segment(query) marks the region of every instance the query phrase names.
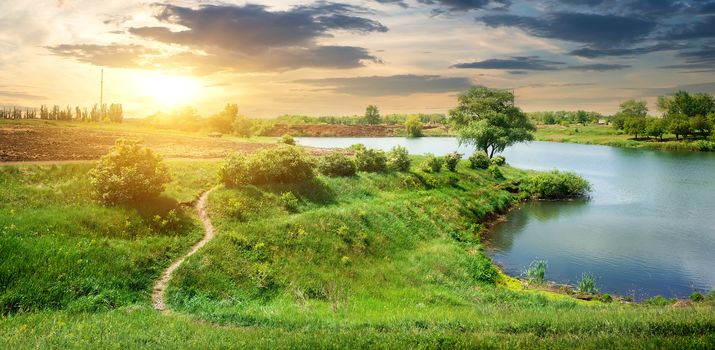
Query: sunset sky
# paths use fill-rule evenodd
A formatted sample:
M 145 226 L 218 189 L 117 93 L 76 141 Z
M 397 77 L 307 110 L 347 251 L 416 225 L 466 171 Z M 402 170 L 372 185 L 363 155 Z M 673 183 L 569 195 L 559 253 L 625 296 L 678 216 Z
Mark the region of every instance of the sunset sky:
M 444 112 L 455 105 L 455 95 L 473 85 L 515 89 L 518 103 L 525 111 L 586 109 L 612 114 L 620 101 L 630 98 L 646 98 L 653 110 L 655 96 L 682 89 L 715 93 L 715 1 L 616 0 L 561 0 L 539 1 L 503 0 L 389 0 L 329 2 L 282 1 L 175 1 L 164 3 L 124 0 L 81 1 L 77 0 L 51 1 L 1 0 L 0 11 L 0 105 L 36 106 L 47 104 L 90 106 L 99 101 L 100 68 L 104 68 L 106 101 L 123 103 L 127 117 L 144 117 L 157 111 L 191 104 L 204 116 L 218 111 L 226 102 L 238 103 L 242 113 L 256 118 L 289 114 L 361 114 L 367 104 L 377 104 L 383 113 Z

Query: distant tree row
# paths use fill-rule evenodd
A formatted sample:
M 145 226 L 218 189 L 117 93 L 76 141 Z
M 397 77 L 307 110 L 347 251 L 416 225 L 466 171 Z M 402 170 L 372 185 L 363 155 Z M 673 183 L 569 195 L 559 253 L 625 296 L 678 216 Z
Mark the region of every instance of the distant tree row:
M 559 125 L 580 124 L 584 125 L 588 123 L 595 123 L 604 117 L 600 113 L 589 111 L 577 110 L 579 111 L 548 111 L 527 113 L 530 120 L 537 124 L 546 125 Z
M 0 119 L 38 119 L 47 120 L 70 121 L 98 122 L 105 121 L 121 123 L 124 117 L 122 104 L 103 104 L 101 107 L 96 103 L 91 110 L 77 106 L 74 108 L 67 106 L 63 108 L 57 105 L 50 107 L 42 104 L 39 109 L 31 108 L 3 107 L 0 111 Z
M 707 138 L 712 134 L 715 124 L 715 100 L 712 95 L 704 93 L 691 94 L 684 91 L 680 91 L 673 95 L 667 96 L 659 96 L 657 104 L 657 108 L 663 113 L 661 117 L 648 117 L 648 108 L 645 101 L 629 100 L 621 103 L 619 112 L 610 119 L 614 128 L 621 130 L 628 134 L 633 135 L 637 139 L 641 137 L 652 137 L 662 140 L 664 135 L 669 133 L 675 135 L 676 139 L 695 138 Z

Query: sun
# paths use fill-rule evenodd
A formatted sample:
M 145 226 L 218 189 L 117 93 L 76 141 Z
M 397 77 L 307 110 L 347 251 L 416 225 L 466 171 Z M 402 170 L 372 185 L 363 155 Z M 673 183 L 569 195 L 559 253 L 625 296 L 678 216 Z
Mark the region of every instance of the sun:
M 184 76 L 162 75 L 157 75 L 145 78 L 143 85 L 145 95 L 152 97 L 160 104 L 166 106 L 175 106 L 180 104 L 184 104 L 191 100 L 200 89 L 200 84 L 193 78 Z

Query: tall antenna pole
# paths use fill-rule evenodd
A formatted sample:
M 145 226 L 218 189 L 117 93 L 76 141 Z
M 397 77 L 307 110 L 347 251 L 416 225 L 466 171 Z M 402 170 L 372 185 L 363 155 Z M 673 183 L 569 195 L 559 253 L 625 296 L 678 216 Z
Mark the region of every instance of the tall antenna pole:
M 103 104 L 103 69 L 101 69 L 101 73 L 100 88 L 100 105 L 99 107 L 101 111 Z

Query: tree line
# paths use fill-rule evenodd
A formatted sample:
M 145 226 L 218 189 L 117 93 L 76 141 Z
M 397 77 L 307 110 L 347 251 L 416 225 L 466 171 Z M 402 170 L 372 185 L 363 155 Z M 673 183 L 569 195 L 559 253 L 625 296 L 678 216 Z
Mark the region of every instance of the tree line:
M 691 138 L 707 138 L 712 134 L 715 124 L 715 100 L 712 95 L 705 93 L 699 93 L 691 94 L 685 91 L 679 91 L 673 95 L 657 97 L 657 109 L 663 113 L 661 117 L 649 117 L 646 102 L 632 99 L 621 103 L 619 110 L 611 119 L 613 127 L 635 137 L 636 139 L 644 137 L 662 140 L 664 135 L 669 133 L 675 135 L 676 140 Z
M 38 108 L 3 107 L 0 111 L 0 119 L 34 119 L 64 121 L 103 122 L 114 122 L 119 123 L 123 121 L 124 117 L 123 108 L 121 104 L 111 103 L 113 104 L 95 104 L 91 109 L 83 108 L 77 106 L 73 108 L 69 106 L 63 107 L 56 105 L 49 107 L 43 104 Z

